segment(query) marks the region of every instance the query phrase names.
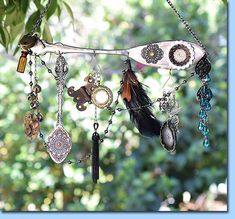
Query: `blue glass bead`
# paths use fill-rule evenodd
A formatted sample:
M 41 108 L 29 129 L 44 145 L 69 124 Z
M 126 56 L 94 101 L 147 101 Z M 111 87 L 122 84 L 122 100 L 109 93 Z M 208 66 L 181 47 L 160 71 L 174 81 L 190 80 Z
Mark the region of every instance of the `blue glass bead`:
M 202 134 L 206 136 L 207 135 L 209 134 L 209 130 L 207 126 L 204 126 L 202 130 Z
M 205 93 L 205 98 L 209 101 L 213 98 L 213 94 L 210 88 L 208 86 Z
M 198 115 L 200 119 L 203 119 L 207 116 L 206 111 L 200 110 Z
M 203 108 L 207 106 L 205 105 L 209 102 L 205 99 L 201 99 L 200 102 L 200 106 Z
M 210 144 L 208 138 L 206 137 L 203 142 L 203 146 L 206 148 L 210 147 Z
M 208 116 L 207 115 L 202 118 L 202 122 L 204 123 L 208 122 Z
M 206 112 L 207 111 L 210 111 L 211 109 L 212 108 L 210 103 L 208 102 L 206 102 L 204 107 L 205 107 Z
M 200 131 L 202 131 L 204 129 L 205 125 L 201 122 L 199 122 L 198 129 Z
M 207 74 L 203 79 L 202 77 L 202 81 L 205 82 L 210 82 L 211 80 L 211 78 L 209 74 Z

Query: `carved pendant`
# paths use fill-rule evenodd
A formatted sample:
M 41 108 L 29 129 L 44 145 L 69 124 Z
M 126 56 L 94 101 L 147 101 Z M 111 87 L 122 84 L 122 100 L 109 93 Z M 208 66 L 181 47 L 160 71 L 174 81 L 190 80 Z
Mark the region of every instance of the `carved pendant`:
M 160 140 L 163 147 L 164 148 L 169 152 L 174 152 L 176 148 L 177 138 L 176 133 L 176 129 L 171 121 L 172 120 L 166 120 L 168 121 L 164 122 L 161 128 L 160 133 Z
M 60 163 L 64 161 L 71 149 L 72 145 L 70 137 L 67 131 L 61 126 L 57 126 L 53 132 L 49 135 L 48 140 L 47 150 L 50 155 L 52 159 L 55 163 Z

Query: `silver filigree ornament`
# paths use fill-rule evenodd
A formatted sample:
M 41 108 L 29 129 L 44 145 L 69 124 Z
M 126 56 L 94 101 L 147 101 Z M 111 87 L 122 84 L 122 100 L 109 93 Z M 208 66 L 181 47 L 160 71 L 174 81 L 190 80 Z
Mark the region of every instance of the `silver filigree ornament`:
M 150 44 L 148 45 L 142 49 L 141 54 L 142 58 L 146 60 L 147 63 L 151 63 L 155 64 L 160 60 L 163 58 L 164 53 L 162 49 L 156 44 Z
M 166 107 L 164 108 L 164 112 L 166 112 L 168 116 L 168 120 L 164 122 L 161 128 L 160 133 L 160 141 L 164 149 L 171 153 L 174 153 L 176 149 L 177 140 L 177 136 L 179 120 L 178 114 L 180 110 L 180 108 L 178 102 L 176 102 L 174 93 L 168 93 L 170 94 L 164 93 L 165 101 L 164 100 Z
M 52 159 L 55 163 L 60 163 L 64 161 L 71 149 L 72 145 L 71 139 L 67 131 L 63 128 L 62 123 L 62 113 L 63 97 L 63 93 L 65 85 L 65 78 L 68 72 L 68 65 L 64 57 L 60 54 L 57 59 L 55 68 L 57 84 L 58 106 L 57 124 L 56 127 L 52 133 L 48 136 L 47 150 L 50 155 Z

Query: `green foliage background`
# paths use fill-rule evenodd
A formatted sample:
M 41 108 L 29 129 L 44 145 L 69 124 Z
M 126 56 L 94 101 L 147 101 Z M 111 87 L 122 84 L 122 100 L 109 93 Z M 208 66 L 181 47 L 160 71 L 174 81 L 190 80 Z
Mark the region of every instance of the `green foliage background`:
M 17 59 L 20 55 L 17 51 L 17 42 L 24 33 L 30 31 L 38 11 L 47 2 L 38 0 L 30 1 L 0 0 L 0 41 L 2 45 L 0 52 L 0 173 L 0 207 L 7 211 L 47 210 L 64 211 L 157 211 L 162 203 L 168 204 L 171 209 L 178 211 L 183 191 L 189 191 L 194 201 L 201 194 L 207 192 L 209 187 L 212 183 L 218 184 L 225 181 L 227 177 L 227 11 L 226 4 L 218 0 L 191 0 L 175 1 L 177 8 L 181 9 L 182 14 L 208 49 L 213 68 L 211 73 L 212 81 L 211 85 L 214 96 L 212 103 L 214 109 L 209 113 L 210 135 L 212 147 L 206 151 L 202 145 L 202 137 L 197 130 L 199 105 L 196 100 L 195 95 L 201 83 L 195 76 L 190 84 L 179 91 L 177 97 L 182 109 L 180 116 L 180 132 L 178 136 L 177 154 L 171 155 L 162 149 L 158 139 L 148 139 L 141 136 L 129 121 L 129 117 L 127 113 L 118 114 L 115 119 L 108 138 L 101 147 L 101 176 L 100 183 L 93 185 L 91 179 L 90 161 L 79 166 L 57 165 L 52 162 L 40 141 L 32 142 L 28 141 L 24 135 L 23 124 L 23 118 L 25 113 L 29 108 L 27 97 L 29 78 L 27 74 L 21 75 L 16 73 Z M 114 10 L 113 6 L 104 0 L 93 1 L 89 0 L 70 1 L 54 0 L 39 31 L 47 41 L 61 41 L 68 44 L 75 41 L 79 46 L 109 48 L 125 48 L 157 41 L 184 39 L 190 41 L 194 41 L 163 0 L 133 0 L 119 1 L 123 6 L 123 10 Z M 91 147 L 92 121 L 92 108 L 86 113 L 78 113 L 71 99 L 65 94 L 64 121 L 65 127 L 71 134 L 74 146 L 68 158 L 79 157 L 90 152 Z M 56 88 L 53 79 L 42 66 L 38 72 L 42 88 L 41 107 L 45 120 L 42 127 L 46 136 L 52 131 L 56 115 Z M 120 75 L 123 68 L 123 62 L 117 57 L 98 56 L 98 62 L 104 72 L 104 83 L 116 92 L 119 85 Z M 154 100 L 161 95 L 161 86 L 164 82 L 165 75 L 156 69 L 145 67 L 142 73 L 136 68 L 139 79 L 145 84 L 149 86 L 148 93 Z M 71 85 L 81 81 L 90 70 L 87 57 L 68 56 L 67 61 L 71 64 L 68 80 Z M 180 83 L 189 72 L 173 72 L 175 83 Z M 100 131 L 104 128 L 110 114 L 104 111 L 100 113 L 101 126 Z M 98 27 L 89 29 L 84 18 L 89 18 L 97 22 Z M 56 57 L 52 55 L 45 58 L 52 69 Z M 72 29 L 77 34 L 71 37 L 66 29 Z M 166 118 L 159 113 L 157 107 L 155 112 L 162 121 Z M 175 201 L 171 204 L 167 201 L 169 197 L 173 197 Z M 62 24 L 66 16 L 70 22 Z M 105 31 L 99 26 L 99 22 L 105 26 Z M 154 83 L 158 84 L 159 89 L 154 89 Z

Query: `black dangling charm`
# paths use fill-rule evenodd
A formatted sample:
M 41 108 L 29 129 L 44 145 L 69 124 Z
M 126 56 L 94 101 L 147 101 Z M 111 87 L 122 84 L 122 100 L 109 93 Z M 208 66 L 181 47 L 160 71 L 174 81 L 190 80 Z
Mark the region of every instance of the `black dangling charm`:
M 206 148 L 210 147 L 209 137 L 208 118 L 207 112 L 211 110 L 211 106 L 210 102 L 213 97 L 212 91 L 209 87 L 209 83 L 211 80 L 209 73 L 211 69 L 211 65 L 206 55 L 200 59 L 195 68 L 196 73 L 202 81 L 203 84 L 199 89 L 197 93 L 197 100 L 199 101 L 200 105 L 200 111 L 198 115 L 199 117 L 199 122 L 198 129 L 202 134 L 204 137 L 203 146 Z
M 98 123 L 94 123 L 95 132 L 93 133 L 92 138 L 93 143 L 92 154 L 92 179 L 94 183 L 97 183 L 97 181 L 99 178 L 99 147 L 100 137 L 98 133 L 96 131 L 98 127 Z

